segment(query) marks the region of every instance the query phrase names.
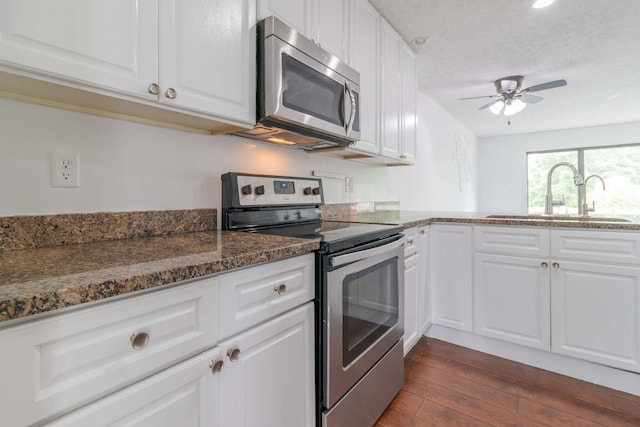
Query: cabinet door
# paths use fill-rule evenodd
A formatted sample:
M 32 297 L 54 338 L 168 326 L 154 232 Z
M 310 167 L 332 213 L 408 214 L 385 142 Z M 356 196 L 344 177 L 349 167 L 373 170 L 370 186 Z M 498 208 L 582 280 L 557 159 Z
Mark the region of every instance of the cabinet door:
M 472 332 L 472 299 L 473 295 L 472 274 L 472 228 L 468 225 L 456 225 L 434 224 L 431 229 L 431 275 L 433 323 Z
M 121 91 L 154 100 L 158 97 L 147 92 L 148 84 L 158 82 L 157 56 L 158 52 L 158 21 L 157 0 L 141 0 L 134 2 L 127 0 L 113 0 L 106 2 L 90 2 L 82 0 L 5 0 L 0 3 L 0 62 L 27 71 L 43 72 L 48 75 Z
M 548 260 L 478 253 L 475 256 L 475 271 L 474 329 L 477 334 L 491 337 L 544 350 L 550 350 L 550 299 L 549 266 Z
M 416 343 L 419 338 L 418 311 L 419 304 L 418 295 L 418 254 L 415 254 L 405 259 L 404 290 L 405 297 L 404 300 L 404 340 L 403 344 L 404 355 L 406 355 Z
M 317 28 L 317 34 L 313 37 L 322 47 L 340 58 L 344 61 L 348 63 L 348 39 L 347 35 L 348 23 L 348 6 L 349 0 L 316 0 L 315 12 L 316 18 L 314 21 Z
M 419 257 L 418 262 L 418 310 L 419 334 L 424 335 L 431 322 L 431 295 L 429 275 L 430 241 L 429 227 L 420 227 L 418 230 L 418 253 Z
M 227 340 L 219 345 L 225 355 L 225 369 L 221 378 L 223 391 L 220 403 L 221 425 L 239 427 L 310 427 L 315 425 L 314 414 L 314 361 L 313 302 L 303 306 Z
M 360 73 L 360 126 L 361 140 L 354 143 L 353 148 L 376 154 L 380 154 L 379 133 L 379 76 L 380 18 L 378 12 L 365 0 L 351 0 L 350 4 L 349 47 L 349 64 Z
M 161 102 L 251 124 L 255 123 L 255 9 L 251 0 L 210 0 L 184 1 L 168 0 L 160 3 L 160 98 Z
M 417 110 L 416 91 L 417 89 L 416 58 L 412 50 L 406 44 L 402 43 L 402 47 L 400 53 L 400 60 L 402 91 L 401 152 L 400 159 L 411 162 L 415 160 L 416 154 L 416 144 Z
M 400 112 L 402 91 L 400 89 L 400 69 L 399 65 L 400 53 L 400 38 L 390 26 L 387 22 L 381 19 L 381 98 L 380 102 L 381 108 L 381 154 L 394 158 L 399 158 L 400 154 Z
M 565 261 L 558 261 L 557 268 L 552 269 L 551 289 L 552 312 L 552 351 L 635 372 L 640 372 L 640 268 Z
M 221 358 L 220 351 L 217 347 L 162 372 L 58 419 L 46 425 L 50 427 L 62 426 L 69 427 L 131 426 L 142 427 L 216 427 L 223 425 L 219 423 L 220 377 L 224 371 L 214 375 L 212 368 Z
M 257 0 L 257 7 L 258 19 L 263 19 L 273 15 L 283 21 L 308 38 L 313 39 L 315 35 L 312 29 L 312 0 Z

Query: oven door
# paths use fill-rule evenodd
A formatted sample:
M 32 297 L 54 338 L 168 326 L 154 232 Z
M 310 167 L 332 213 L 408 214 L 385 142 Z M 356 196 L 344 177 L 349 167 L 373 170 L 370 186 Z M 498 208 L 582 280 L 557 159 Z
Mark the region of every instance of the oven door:
M 360 139 L 359 124 L 359 86 L 328 67 L 274 36 L 267 38 L 264 43 L 264 96 L 263 103 L 265 122 L 263 117 L 258 117 L 259 121 L 269 124 L 273 121 L 283 121 L 314 129 L 344 139 L 355 141 Z
M 329 266 L 326 276 L 326 299 L 324 332 L 325 346 L 324 402 L 326 408 L 330 408 L 376 364 L 394 344 L 400 340 L 403 334 L 404 266 L 404 252 L 403 245 L 406 238 L 396 236 L 392 242 L 366 250 L 344 254 L 339 253 L 327 257 Z

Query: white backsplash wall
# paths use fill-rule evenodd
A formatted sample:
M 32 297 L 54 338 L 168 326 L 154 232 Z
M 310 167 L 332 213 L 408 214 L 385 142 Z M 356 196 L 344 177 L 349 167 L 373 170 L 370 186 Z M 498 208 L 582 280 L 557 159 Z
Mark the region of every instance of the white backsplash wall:
M 389 190 L 391 199 L 401 201 L 402 210 L 441 211 L 475 211 L 477 198 L 477 142 L 475 136 L 461 123 L 452 117 L 423 93 L 418 92 L 417 162 L 413 167 L 397 167 L 389 169 Z
M 629 123 L 613 125 L 581 128 L 480 139 L 478 143 L 479 151 L 479 210 L 486 212 L 527 214 L 527 165 L 526 152 L 580 147 L 614 145 L 640 143 L 640 123 Z
M 0 98 L 0 216 L 204 208 L 221 208 L 220 175 L 228 171 L 277 175 L 310 176 L 313 169 L 353 177 L 354 193 L 345 193 L 343 180 L 323 178 L 326 203 L 388 200 L 387 169 L 360 164 L 231 136 L 210 136 L 79 113 Z M 80 188 L 51 188 L 49 182 L 49 155 L 51 151 L 79 153 L 80 158 Z

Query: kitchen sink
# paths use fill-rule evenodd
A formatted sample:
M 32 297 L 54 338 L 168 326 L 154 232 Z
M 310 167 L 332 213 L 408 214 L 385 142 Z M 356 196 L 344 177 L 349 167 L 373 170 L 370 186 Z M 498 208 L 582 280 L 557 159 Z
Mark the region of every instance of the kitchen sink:
M 582 222 L 586 221 L 595 222 L 632 222 L 629 220 L 618 217 L 605 217 L 577 216 L 555 215 L 540 215 L 536 214 L 526 215 L 502 215 L 499 214 L 495 215 L 488 215 L 484 218 L 495 219 L 503 219 L 526 220 L 538 220 L 561 221 L 571 221 Z

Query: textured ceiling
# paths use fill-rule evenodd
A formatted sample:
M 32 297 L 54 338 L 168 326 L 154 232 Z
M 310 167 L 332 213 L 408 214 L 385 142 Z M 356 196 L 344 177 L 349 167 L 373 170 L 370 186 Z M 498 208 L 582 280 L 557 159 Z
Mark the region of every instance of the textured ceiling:
M 417 36 L 428 36 L 428 44 L 416 47 L 419 89 L 481 137 L 640 121 L 640 0 L 560 0 L 545 9 L 531 9 L 533 0 L 370 0 L 371 4 L 381 13 L 408 43 Z M 512 117 L 510 126 L 507 117 L 493 115 L 490 111 L 477 109 L 491 100 L 483 99 L 459 101 L 460 98 L 496 94 L 493 81 L 509 75 L 524 75 L 523 88 L 564 78 L 568 86 L 535 93 L 545 99 Z

